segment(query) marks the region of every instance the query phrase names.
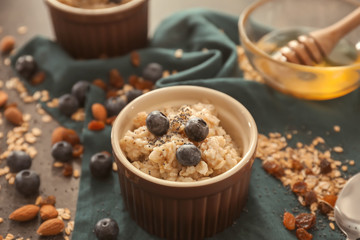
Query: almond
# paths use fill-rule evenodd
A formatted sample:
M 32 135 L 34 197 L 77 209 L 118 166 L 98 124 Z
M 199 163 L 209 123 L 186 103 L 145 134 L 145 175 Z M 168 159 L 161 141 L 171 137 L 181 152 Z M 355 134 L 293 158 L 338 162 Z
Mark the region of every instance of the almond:
M 93 120 L 90 123 L 89 121 L 88 128 L 89 130 L 98 131 L 99 131 L 105 128 L 105 126 L 104 122 Z
M 15 125 L 21 125 L 23 122 L 23 118 L 22 114 L 18 108 L 14 107 L 8 107 L 10 108 L 6 108 L 5 112 L 4 110 L 4 115 L 6 119 L 10 122 Z
M 37 215 L 39 211 L 39 207 L 35 205 L 31 204 L 27 205 L 25 205 L 19 208 L 14 211 L 9 215 L 9 219 L 22 222 L 24 221 L 28 221 L 35 218 Z
M 14 48 L 15 44 L 15 38 L 12 36 L 8 35 L 8 36 L 3 37 L 0 43 L 0 51 L 3 53 L 7 53 L 11 52 Z
M 105 121 L 107 117 L 107 111 L 106 109 L 102 104 L 98 103 L 94 103 L 91 108 L 93 117 L 94 117 L 94 119 L 101 121 Z
M 43 205 L 40 209 L 40 216 L 42 220 L 46 220 L 50 219 L 55 218 L 58 216 L 58 213 L 56 209 L 53 205 L 47 204 L 48 205 Z
M 37 234 L 41 236 L 49 236 L 56 235 L 60 233 L 64 230 L 65 226 L 64 222 L 60 219 L 58 218 L 55 218 L 47 220 L 40 225 L 37 231 Z
M 53 130 L 51 140 L 52 140 L 52 144 L 54 144 L 63 140 L 63 132 L 67 129 L 61 126 L 59 127 L 58 127 Z
M 5 106 L 6 103 L 8 99 L 8 94 L 5 92 L 0 90 L 0 108 L 4 106 Z

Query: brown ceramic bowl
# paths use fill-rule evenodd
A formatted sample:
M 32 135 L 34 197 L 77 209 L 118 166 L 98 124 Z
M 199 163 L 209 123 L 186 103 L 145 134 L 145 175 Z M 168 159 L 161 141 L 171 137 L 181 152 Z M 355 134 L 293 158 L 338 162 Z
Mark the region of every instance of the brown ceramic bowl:
M 145 94 L 132 101 L 120 112 L 113 125 L 111 137 L 113 151 L 118 167 L 118 171 L 122 195 L 124 203 L 132 218 L 145 230 L 160 237 L 170 239 L 201 239 L 205 237 L 209 237 L 231 225 L 240 214 L 246 202 L 247 198 L 252 165 L 254 160 L 257 141 L 257 128 L 254 120 L 246 108 L 232 97 L 218 91 L 203 87 L 189 86 L 177 86 L 158 89 Z M 132 121 L 138 112 L 144 111 L 148 112 L 159 109 L 167 105 L 179 106 L 183 104 L 192 104 L 205 101 L 215 106 L 223 128 L 230 134 L 233 140 L 242 150 L 241 154 L 243 158 L 239 163 L 226 172 L 215 177 L 195 182 L 174 182 L 153 177 L 141 171 L 132 165 L 123 152 L 120 147 L 119 141 L 129 129 L 133 129 Z
M 142 48 L 147 45 L 148 19 L 148 0 L 133 0 L 127 3 L 113 7 L 98 9 L 84 9 L 70 6 L 62 3 L 57 0 L 44 0 L 48 6 L 52 21 L 57 42 L 72 56 L 76 58 L 98 58 L 104 56 L 111 57 L 125 54 L 135 49 Z

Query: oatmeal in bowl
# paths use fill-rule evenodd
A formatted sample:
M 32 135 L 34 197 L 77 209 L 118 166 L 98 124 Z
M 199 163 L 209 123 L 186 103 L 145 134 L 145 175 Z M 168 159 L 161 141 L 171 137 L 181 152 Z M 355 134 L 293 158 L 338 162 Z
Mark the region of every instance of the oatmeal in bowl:
M 243 105 L 226 94 L 208 88 L 192 86 L 176 86 L 157 89 L 145 94 L 133 101 L 122 110 L 115 121 L 112 130 L 111 139 L 114 157 L 118 166 L 118 173 L 124 205 L 134 220 L 143 228 L 150 233 L 163 238 L 174 239 L 200 239 L 211 236 L 231 225 L 240 214 L 247 198 L 252 165 L 254 160 L 257 140 L 257 128 L 254 120 L 251 115 Z

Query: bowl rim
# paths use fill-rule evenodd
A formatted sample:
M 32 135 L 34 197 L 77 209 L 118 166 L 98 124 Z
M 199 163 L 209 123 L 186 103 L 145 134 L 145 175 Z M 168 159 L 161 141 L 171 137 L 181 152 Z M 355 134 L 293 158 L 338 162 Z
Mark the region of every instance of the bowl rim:
M 70 6 L 61 2 L 57 0 L 44 0 L 48 5 L 53 7 L 61 11 L 73 14 L 82 15 L 89 15 L 98 16 L 111 14 L 125 12 L 131 9 L 135 8 L 148 0 L 132 0 L 129 2 L 115 6 L 106 8 L 94 9 L 89 9 L 81 8 Z
M 229 178 L 241 169 L 248 163 L 250 162 L 255 155 L 257 145 L 258 135 L 257 127 L 255 121 L 250 113 L 241 103 L 230 96 L 224 93 L 210 88 L 197 86 L 183 85 L 181 86 L 171 86 L 153 90 L 137 98 L 131 102 L 119 113 L 114 122 L 111 132 L 111 141 L 113 152 L 118 160 L 124 165 L 126 169 L 130 171 L 137 176 L 152 183 L 164 186 L 181 188 L 207 186 Z M 121 117 L 127 114 L 127 112 L 143 98 L 151 98 L 160 93 L 168 92 L 167 94 L 171 96 L 171 91 L 185 91 L 190 89 L 201 92 L 206 91 L 210 94 L 214 94 L 234 105 L 234 110 L 237 109 L 246 114 L 243 114 L 250 128 L 250 137 L 249 150 L 243 154 L 242 158 L 234 167 L 219 175 L 205 180 L 190 182 L 181 182 L 166 180 L 151 176 L 143 172 L 131 164 L 121 149 L 119 142 L 119 136 L 116 130 L 119 126 Z
M 278 64 L 282 64 L 287 67 L 290 68 L 301 71 L 310 71 L 314 69 L 323 70 L 341 71 L 350 68 L 356 68 L 360 67 L 360 63 L 356 63 L 351 65 L 339 66 L 328 66 L 324 67 L 320 66 L 310 66 L 298 64 L 293 63 L 284 61 L 280 61 L 273 58 L 268 54 L 256 47 L 256 46 L 248 37 L 245 30 L 245 24 L 251 13 L 261 6 L 269 2 L 273 2 L 276 0 L 260 0 L 246 7 L 241 13 L 238 22 L 238 26 L 241 43 L 241 45 L 246 45 L 256 54 L 266 58 L 266 59 L 270 61 Z M 344 1 L 353 5 L 360 6 L 360 2 L 352 0 L 338 0 L 344 3 Z

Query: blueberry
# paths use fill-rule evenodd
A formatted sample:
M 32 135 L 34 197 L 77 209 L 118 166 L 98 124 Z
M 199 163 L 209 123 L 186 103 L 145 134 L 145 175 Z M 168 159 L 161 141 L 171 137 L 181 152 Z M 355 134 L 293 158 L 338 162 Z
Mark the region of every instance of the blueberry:
M 179 163 L 185 166 L 194 166 L 198 164 L 200 162 L 201 158 L 201 153 L 200 149 L 196 147 L 196 146 L 190 143 L 191 144 L 185 144 L 178 147 L 176 153 L 176 157 Z
M 185 132 L 188 138 L 191 140 L 198 142 L 203 141 L 207 136 L 209 132 L 209 129 L 207 124 L 204 120 L 200 118 L 195 117 L 188 120 L 185 126 Z
M 15 173 L 25 169 L 29 169 L 32 163 L 32 159 L 31 158 L 26 152 L 22 151 L 12 151 L 8 156 L 6 159 L 6 162 L 10 169 L 10 172 Z
M 136 98 L 143 94 L 144 93 L 140 90 L 136 89 L 133 89 L 127 92 L 126 93 L 127 101 L 128 103 L 135 99 Z
M 153 134 L 157 136 L 161 136 L 167 133 L 167 132 L 169 128 L 169 121 L 168 119 L 162 112 L 158 111 L 151 111 L 153 112 L 149 113 L 146 119 L 146 125 L 149 131 Z
M 113 161 L 111 155 L 107 153 L 103 152 L 102 152 L 94 154 L 92 157 L 91 157 L 89 166 L 92 175 L 97 178 L 104 178 L 110 175 L 110 174 L 112 170 L 112 165 Z
M 96 223 L 94 230 L 96 237 L 100 240 L 113 240 L 117 239 L 117 236 L 119 232 L 119 228 L 117 222 L 113 219 L 109 218 L 105 218 L 100 220 Z
M 38 193 L 39 188 L 40 184 L 40 178 L 38 174 L 31 170 L 25 169 L 27 170 L 23 170 L 16 174 L 15 181 L 15 186 L 17 190 L 17 191 L 24 195 L 33 195 L 37 193 Z
M 163 73 L 163 69 L 161 65 L 157 63 L 150 63 L 144 68 L 142 76 L 145 80 L 148 80 L 154 82 L 154 83 L 162 77 Z
M 71 160 L 72 159 L 72 155 L 73 149 L 71 144 L 65 141 L 61 141 L 54 144 L 51 151 L 51 154 L 56 161 L 65 162 L 67 162 Z
M 118 115 L 121 110 L 126 106 L 126 103 L 122 98 L 118 97 L 112 97 L 108 99 L 107 99 L 105 103 L 105 107 L 107 111 L 109 117 L 113 116 Z
M 63 94 L 59 99 L 59 109 L 61 113 L 69 117 L 78 110 L 79 106 L 78 100 L 72 95 L 68 94 Z
M 37 65 L 35 59 L 30 55 L 23 55 L 18 58 L 15 64 L 15 68 L 16 70 L 19 74 L 21 76 L 27 80 L 30 80 L 37 70 Z
M 87 92 L 89 91 L 90 87 L 90 83 L 86 81 L 80 81 L 73 85 L 71 92 L 73 96 L 75 96 L 78 101 L 80 106 L 84 106 L 86 98 Z

